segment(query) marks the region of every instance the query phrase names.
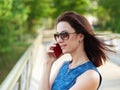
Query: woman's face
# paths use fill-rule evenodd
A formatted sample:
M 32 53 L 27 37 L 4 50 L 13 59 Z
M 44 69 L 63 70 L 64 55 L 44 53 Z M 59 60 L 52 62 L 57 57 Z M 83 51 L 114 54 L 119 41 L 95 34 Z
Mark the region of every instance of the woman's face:
M 59 44 L 60 45 L 63 52 L 64 53 L 71 53 L 78 49 L 79 46 L 80 48 L 80 34 L 76 34 L 75 29 L 74 31 L 74 27 L 73 29 L 70 24 L 68 22 L 62 21 L 57 24 L 57 29 L 56 40 Z

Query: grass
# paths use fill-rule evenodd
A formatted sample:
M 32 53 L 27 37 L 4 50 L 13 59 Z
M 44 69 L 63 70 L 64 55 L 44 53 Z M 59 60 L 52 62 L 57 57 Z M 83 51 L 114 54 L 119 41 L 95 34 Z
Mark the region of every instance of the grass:
M 25 43 L 20 42 L 18 43 L 14 43 L 16 44 L 12 46 L 14 47 L 10 47 L 11 49 L 11 51 L 5 53 L 1 53 L 0 56 L 0 83 L 2 83 L 2 82 L 5 78 L 16 63 L 20 58 L 27 48 L 28 48 L 29 44 L 25 44 Z

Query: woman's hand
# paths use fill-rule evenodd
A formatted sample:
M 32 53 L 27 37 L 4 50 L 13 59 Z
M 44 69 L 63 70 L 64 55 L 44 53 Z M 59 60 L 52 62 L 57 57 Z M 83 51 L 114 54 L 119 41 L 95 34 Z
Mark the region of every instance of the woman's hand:
M 41 78 L 39 88 L 39 90 L 51 90 L 50 87 L 51 89 L 50 82 L 50 76 L 52 65 L 55 61 L 56 59 L 54 55 L 54 51 L 53 48 L 56 47 L 56 44 L 52 44 L 52 46 L 51 44 L 46 53 L 46 60 L 44 60 L 42 73 L 41 74 Z
M 56 43 L 52 43 L 54 44 L 50 45 L 46 53 L 46 63 L 49 64 L 53 64 L 56 60 L 57 59 L 54 54 L 54 50 L 52 50 L 56 47 Z

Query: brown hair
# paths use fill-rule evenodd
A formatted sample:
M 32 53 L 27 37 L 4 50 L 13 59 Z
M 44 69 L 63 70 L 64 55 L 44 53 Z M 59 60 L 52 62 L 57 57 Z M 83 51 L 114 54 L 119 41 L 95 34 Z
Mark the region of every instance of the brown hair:
M 91 26 L 87 19 L 83 16 L 77 13 L 72 11 L 69 11 L 64 13 L 58 17 L 57 22 L 58 23 L 62 21 L 65 21 L 69 23 L 75 30 L 77 34 L 82 33 L 84 36 L 84 48 L 90 61 L 97 67 L 101 66 L 103 63 L 104 62 L 107 60 L 107 56 L 105 52 L 106 51 L 112 51 L 106 46 L 110 46 L 108 45 L 104 42 L 96 37 L 95 36 L 95 35 Z

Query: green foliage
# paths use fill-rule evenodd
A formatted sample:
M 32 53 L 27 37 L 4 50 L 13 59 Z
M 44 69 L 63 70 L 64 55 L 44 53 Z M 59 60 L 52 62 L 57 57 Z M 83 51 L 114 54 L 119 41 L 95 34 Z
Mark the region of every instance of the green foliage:
M 1 83 L 5 78 L 14 65 L 16 64 L 17 60 L 19 60 L 19 59 L 25 51 L 28 46 L 29 45 L 23 45 L 22 42 L 20 42 L 22 45 L 17 45 L 13 47 L 11 47 L 12 51 L 13 52 L 7 52 L 0 54 L 0 85 Z
M 53 10 L 54 9 L 51 9 L 52 4 L 52 0 L 31 0 L 33 1 L 29 1 L 30 11 L 29 16 L 27 20 L 27 24 L 28 24 L 27 30 L 32 30 L 34 33 L 36 30 L 36 26 L 43 25 L 44 25 L 44 22 L 47 23 L 47 20 L 52 16 Z
M 120 0 L 96 0 L 73 0 L 0 0 L 0 44 L 0 52 L 3 52 L 10 51 L 12 46 L 14 42 L 22 40 L 26 34 L 31 34 L 36 33 L 36 29 L 39 27 L 42 27 L 42 25 L 49 28 L 54 26 L 54 21 L 59 15 L 65 11 L 76 11 L 82 14 L 93 14 L 94 12 L 99 13 L 96 15 L 98 15 L 100 22 L 98 23 L 104 27 L 108 27 L 115 32 L 120 32 L 119 27 L 120 29 L 120 19 L 119 17 L 120 13 L 119 6 Z M 95 7 L 94 3 L 97 3 L 98 1 L 98 7 L 100 8 L 96 9 Z M 95 8 L 96 10 L 95 12 Z
M 8 0 L 10 1 L 6 0 L 0 0 L 0 44 L 1 42 L 0 47 L 0 53 L 2 53 L 10 51 L 11 49 L 10 47 L 12 46 L 14 42 L 21 38 L 23 33 L 24 33 L 24 24 L 27 19 L 28 15 L 26 14 L 30 11 L 29 10 L 28 8 L 25 8 L 24 3 L 23 4 L 21 0 Z
M 103 8 L 102 9 L 102 13 L 101 11 L 97 14 L 101 14 L 101 16 L 99 15 L 98 15 L 102 23 L 103 22 L 104 22 L 104 26 L 107 28 L 109 28 L 114 32 L 119 32 L 120 34 L 120 29 L 119 31 L 120 27 L 120 17 L 119 19 L 120 13 L 120 0 L 100 0 L 98 1 L 99 5 L 99 9 Z M 102 20 L 101 18 L 102 17 Z M 103 26 L 103 23 L 102 24 Z
M 20 57 L 25 49 L 27 49 L 23 47 L 25 47 L 25 45 L 20 45 L 20 46 L 16 43 L 20 42 L 18 43 L 24 43 L 25 41 L 23 40 L 23 36 L 25 36 L 25 32 L 24 34 L 25 28 L 25 24 L 28 17 L 29 9 L 30 8 L 26 7 L 22 0 L 0 0 L 0 83 L 3 79 L 8 73 Z M 24 48 L 24 50 L 22 49 Z
M 93 7 L 91 2 L 93 1 L 87 0 L 75 0 L 77 1 L 73 0 L 53 0 L 54 4 L 53 4 L 55 9 L 54 16 L 53 14 L 54 18 L 55 18 L 65 11 L 76 11 L 82 14 L 85 14 L 93 11 Z

